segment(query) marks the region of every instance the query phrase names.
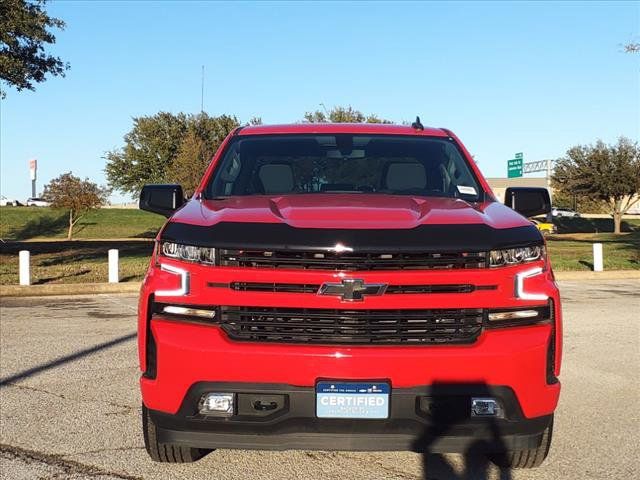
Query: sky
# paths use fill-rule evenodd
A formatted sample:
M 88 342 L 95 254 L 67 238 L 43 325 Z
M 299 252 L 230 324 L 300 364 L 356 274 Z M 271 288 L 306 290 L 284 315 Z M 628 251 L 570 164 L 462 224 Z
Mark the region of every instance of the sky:
M 461 138 L 487 177 L 506 177 L 506 163 L 517 152 L 523 152 L 525 162 L 560 157 L 573 145 L 592 143 L 599 139 L 612 144 L 622 135 L 638 140 L 640 136 L 640 54 L 624 54 L 622 44 L 640 40 L 640 2 L 495 2 L 426 3 L 414 2 L 295 3 L 291 2 L 51 1 L 47 6 L 48 12 L 68 24 L 48 50 L 71 64 L 66 78 L 52 77 L 33 92 L 8 89 L 7 97 L 0 101 L 0 194 L 22 201 L 30 195 L 28 159 L 38 158 L 38 194 L 49 180 L 67 171 L 106 185 L 104 152 L 124 146 L 123 137 L 132 127 L 132 118 L 161 111 L 199 113 L 201 100 L 201 67 L 205 65 L 204 108 L 210 115 L 235 114 L 243 123 L 256 115 L 266 123 L 300 122 L 305 112 L 343 104 L 397 122 L 412 121 L 418 114 L 425 125 L 450 128 Z M 129 198 L 115 192 L 111 201 L 120 202 Z

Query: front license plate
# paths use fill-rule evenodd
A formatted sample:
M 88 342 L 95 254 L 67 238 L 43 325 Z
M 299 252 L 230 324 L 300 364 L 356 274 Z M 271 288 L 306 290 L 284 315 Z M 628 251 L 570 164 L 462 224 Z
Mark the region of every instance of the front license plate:
M 389 418 L 389 405 L 390 387 L 388 383 L 339 382 L 321 381 L 316 386 L 316 413 L 318 418 L 384 419 Z

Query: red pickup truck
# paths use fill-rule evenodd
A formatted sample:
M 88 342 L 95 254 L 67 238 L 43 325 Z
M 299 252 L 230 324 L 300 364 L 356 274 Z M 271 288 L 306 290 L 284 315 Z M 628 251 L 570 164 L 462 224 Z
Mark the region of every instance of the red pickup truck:
M 239 127 L 224 140 L 192 197 L 187 202 L 179 185 L 146 185 L 141 193 L 140 208 L 170 217 L 159 233 L 140 295 L 138 334 L 144 440 L 148 453 L 157 462 L 192 462 L 214 449 L 411 450 L 421 452 L 462 452 L 480 448 L 497 464 L 512 467 L 537 467 L 549 452 L 554 413 L 559 397 L 562 336 L 560 299 L 541 233 L 526 217 L 550 212 L 550 199 L 546 189 L 508 189 L 506 206 L 497 201 L 469 153 L 451 130 L 423 127 L 419 121 L 410 126 L 361 124 L 306 124 Z

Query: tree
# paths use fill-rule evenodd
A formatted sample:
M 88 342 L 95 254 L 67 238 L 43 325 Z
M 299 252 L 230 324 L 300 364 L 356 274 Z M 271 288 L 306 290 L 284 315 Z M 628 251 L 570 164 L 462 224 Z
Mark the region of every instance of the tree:
M 598 200 L 606 204 L 614 220 L 614 233 L 620 233 L 620 229 L 622 216 L 639 200 L 640 190 L 640 158 L 638 144 L 625 137 L 620 137 L 616 145 L 607 145 L 599 140 L 595 145 L 575 146 L 568 150 L 566 156 L 557 162 L 552 179 L 556 188 L 567 194 L 587 197 Z
M 204 113 L 188 119 L 188 128 L 175 158 L 167 168 L 167 180 L 173 182 L 181 184 L 188 196 L 193 194 L 214 154 L 228 133 L 239 125 L 238 120 L 234 117 L 224 115 L 217 117 L 210 117 Z M 261 122 L 258 118 L 253 117 L 249 122 Z
M 52 180 L 44 188 L 43 198 L 51 203 L 51 207 L 69 209 L 69 225 L 67 239 L 72 240 L 73 228 L 81 217 L 92 209 L 97 208 L 105 204 L 110 193 L 109 189 L 101 187 L 87 179 L 83 180 L 75 176 L 68 172 Z
M 624 45 L 624 51 L 627 53 L 640 53 L 640 43 L 636 42 L 630 42 Z
M 222 115 L 214 118 L 204 113 L 193 115 L 161 112 L 152 116 L 133 118 L 133 129 L 124 136 L 125 144 L 123 148 L 110 151 L 105 154 L 106 163 L 105 172 L 110 186 L 126 193 L 137 195 L 144 184 L 174 182 L 186 179 L 193 189 L 197 183 L 190 179 L 197 174 L 202 175 L 204 168 L 226 136 L 240 124 L 236 116 Z M 200 139 L 202 145 L 196 147 L 195 137 Z M 188 138 L 188 144 L 182 145 Z M 193 161 L 198 165 L 190 165 Z
M 353 109 L 351 106 L 345 107 L 337 106 L 326 112 L 318 110 L 314 112 L 306 112 L 304 116 L 304 120 L 311 123 L 381 123 L 388 124 L 392 123 L 391 121 L 379 118 L 378 116 L 373 114 L 367 115 L 363 114 L 361 111 Z
M 607 204 L 598 199 L 594 199 L 588 196 L 582 195 L 577 195 L 565 192 L 564 190 L 555 188 L 553 194 L 553 201 L 554 207 L 572 209 L 578 212 L 585 213 L 605 214 L 609 212 Z
M 110 186 L 121 191 L 137 195 L 145 183 L 161 183 L 166 181 L 166 169 L 176 156 L 183 138 L 187 130 L 187 115 L 180 113 L 176 115 L 166 112 L 160 112 L 152 116 L 133 118 L 133 129 L 124 136 L 125 146 L 121 149 L 114 150 L 106 153 L 106 164 L 105 173 Z
M 64 29 L 65 23 L 61 20 L 50 16 L 45 12 L 44 7 L 46 0 L 1 0 L 0 5 L 0 78 L 11 86 L 20 91 L 24 89 L 35 90 L 34 83 L 39 83 L 44 81 L 47 74 L 64 77 L 70 66 L 58 57 L 47 54 L 44 50 L 45 44 L 54 44 L 56 39 L 51 32 L 50 28 Z M 0 98 L 4 98 L 6 93 L 0 89 Z
M 190 129 L 181 144 L 177 155 L 175 159 L 168 168 L 167 176 L 177 183 L 181 184 L 186 195 L 189 196 L 193 194 L 212 156 L 209 151 L 205 142 L 197 133 L 194 129 Z

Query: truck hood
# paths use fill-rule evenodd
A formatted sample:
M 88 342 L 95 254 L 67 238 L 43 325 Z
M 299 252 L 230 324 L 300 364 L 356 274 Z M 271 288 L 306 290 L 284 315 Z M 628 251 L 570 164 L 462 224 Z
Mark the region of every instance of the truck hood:
M 530 225 L 530 222 L 509 208 L 497 202 L 485 202 L 478 204 L 471 204 L 461 199 L 388 195 L 344 194 L 299 194 L 284 196 L 255 196 L 233 197 L 218 200 L 190 201 L 173 216 L 172 221 L 202 226 L 212 226 L 221 222 L 260 223 L 283 223 L 295 228 L 342 229 L 412 229 L 421 225 L 485 224 L 493 228 L 509 228 Z
M 218 200 L 191 200 L 173 216 L 160 233 L 161 240 L 208 247 L 270 250 L 291 249 L 318 250 L 335 249 L 341 245 L 360 251 L 378 252 L 383 251 L 488 251 L 494 249 L 543 243 L 541 234 L 533 224 L 512 210 L 497 202 L 471 204 L 459 199 L 380 195 L 303 194 L 283 196 L 254 196 L 229 198 Z

